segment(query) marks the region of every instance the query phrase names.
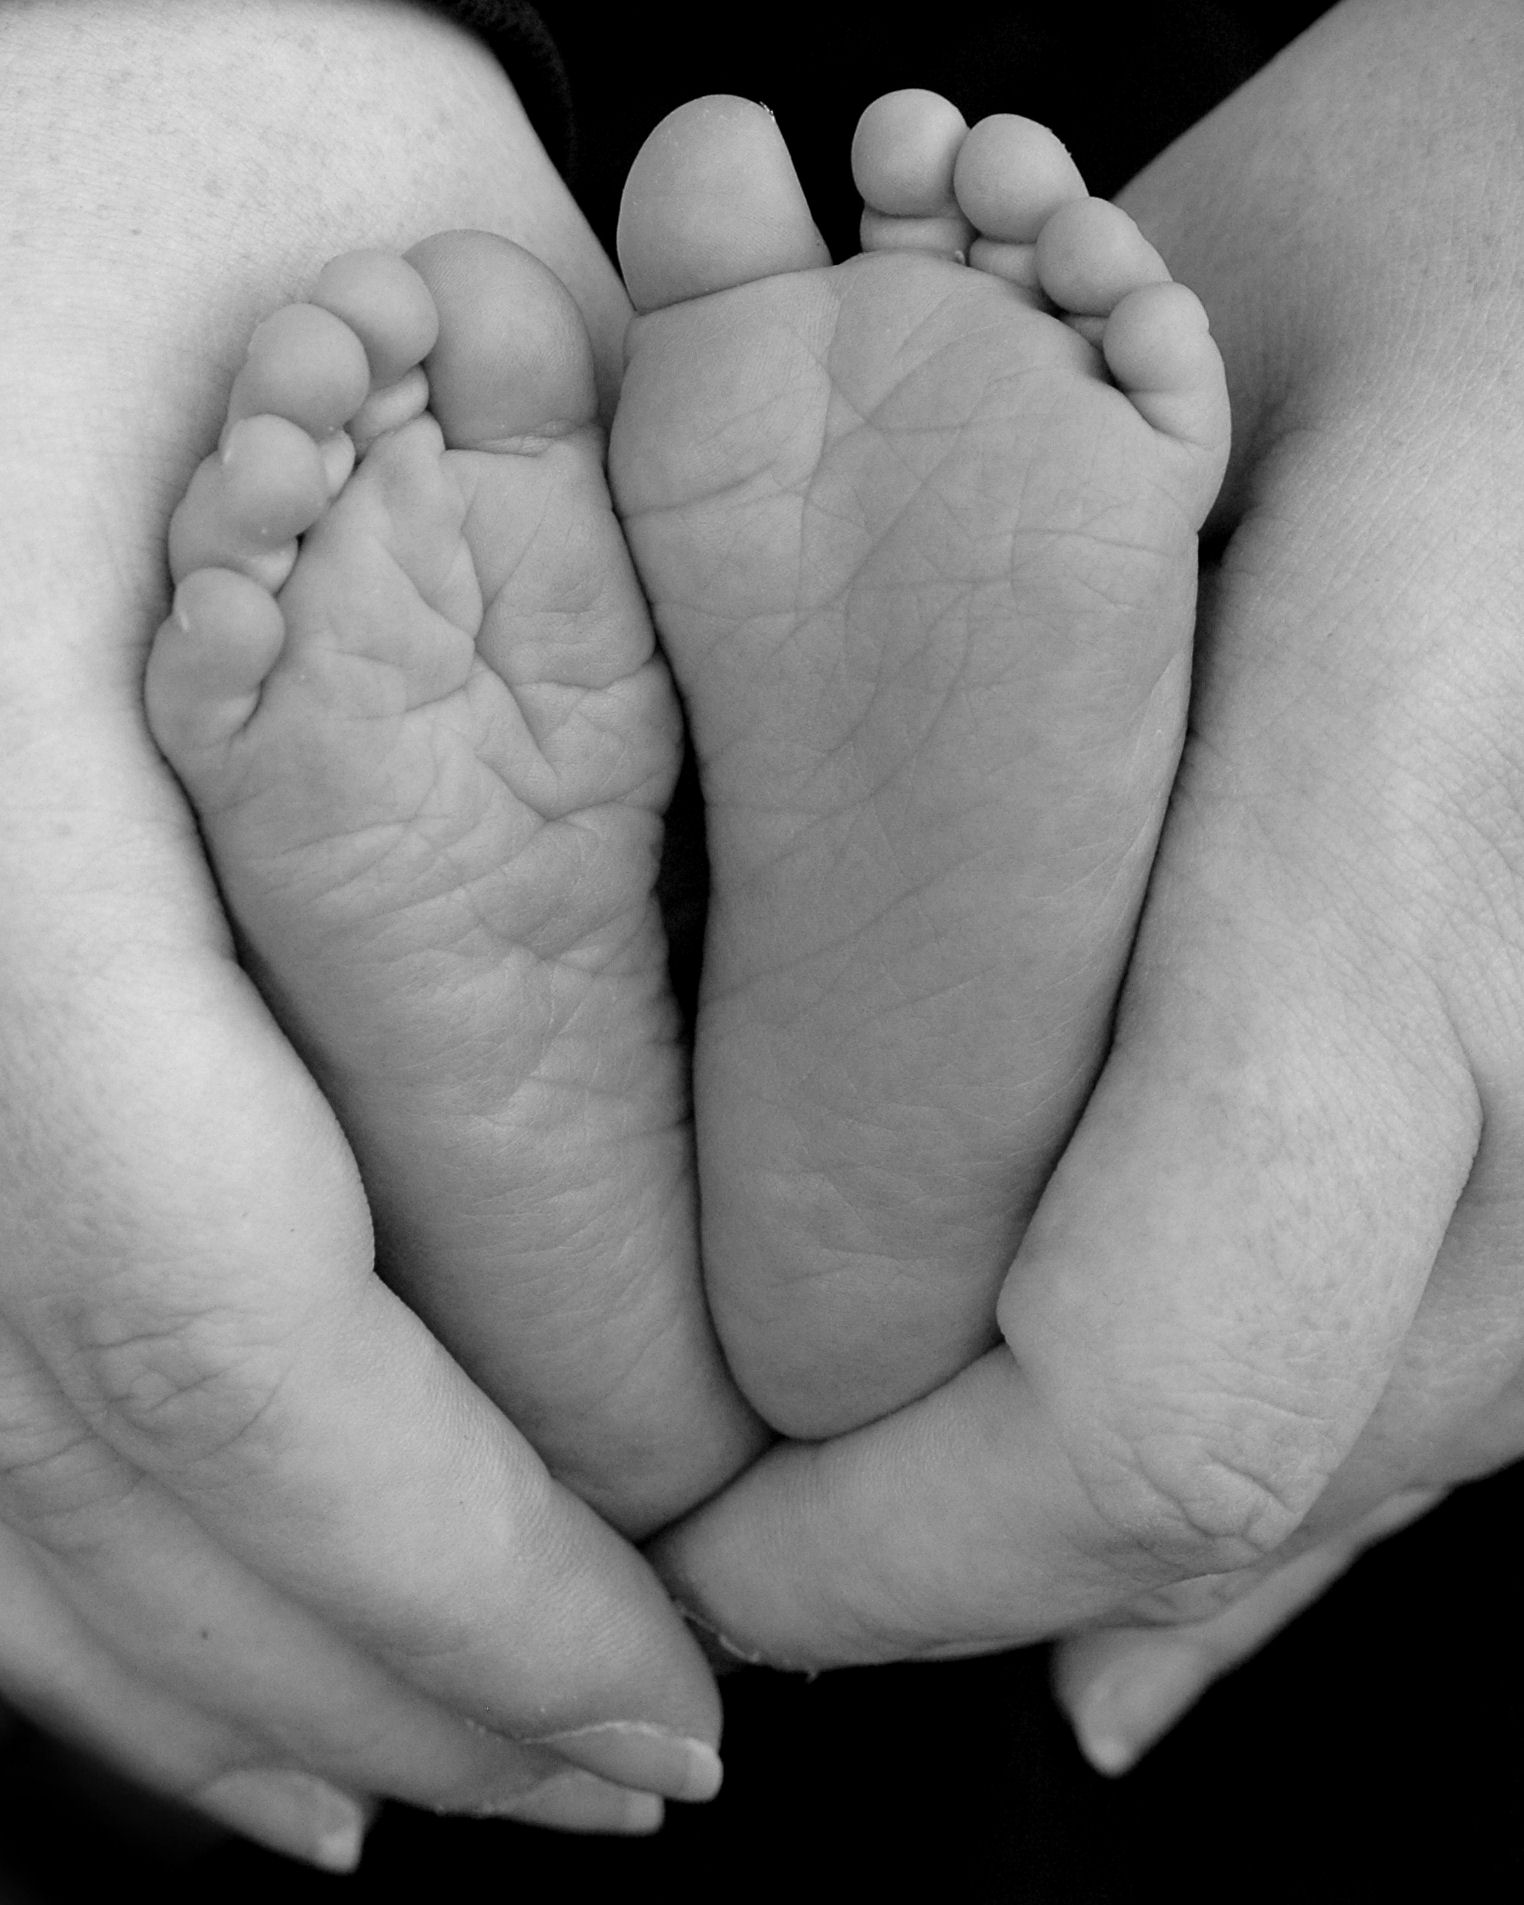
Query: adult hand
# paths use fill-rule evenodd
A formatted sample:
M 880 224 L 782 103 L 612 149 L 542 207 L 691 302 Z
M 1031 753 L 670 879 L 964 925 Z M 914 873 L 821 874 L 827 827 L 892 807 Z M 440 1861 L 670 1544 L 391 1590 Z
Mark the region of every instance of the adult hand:
M 0 1252 L 0 1695 L 159 1787 L 281 1848 L 336 1867 L 353 1863 L 371 1795 L 603 1829 L 649 1829 L 663 1793 L 702 1797 L 715 1783 L 718 1702 L 707 1669 L 645 1562 L 567 1493 L 373 1272 L 368 1219 L 355 1168 L 333 1119 L 241 973 L 184 803 L 143 728 L 141 651 L 164 608 L 163 539 L 170 506 L 205 446 L 251 317 L 308 281 L 327 256 L 369 242 L 403 246 L 437 227 L 487 225 L 535 247 L 576 290 L 606 347 L 620 336 L 620 293 L 490 57 L 435 16 L 403 7 L 162 8 L 145 0 L 65 0 L 0 19 L 7 340 L 3 364 L 0 745 Z
M 1105 1072 L 1028 1229 L 999 1304 L 1004 1344 L 937 1392 L 872 1426 L 820 1446 L 783 1446 L 661 1543 L 658 1559 L 678 1592 L 744 1652 L 806 1665 L 967 1652 L 1102 1627 L 1069 1647 L 1060 1679 L 1095 1759 L 1120 1767 L 1209 1679 L 1312 1597 L 1362 1543 L 1418 1512 L 1446 1487 L 1524 1451 L 1524 1299 L 1516 1272 L 1524 1242 L 1524 669 L 1516 628 L 1524 555 L 1517 500 L 1524 487 L 1523 347 L 1517 289 L 1524 258 L 1523 21 L 1503 0 L 1350 0 L 1155 165 L 1127 200 L 1176 273 L 1204 296 L 1234 382 L 1238 455 L 1217 523 L 1226 541 L 1205 597 L 1192 729 Z

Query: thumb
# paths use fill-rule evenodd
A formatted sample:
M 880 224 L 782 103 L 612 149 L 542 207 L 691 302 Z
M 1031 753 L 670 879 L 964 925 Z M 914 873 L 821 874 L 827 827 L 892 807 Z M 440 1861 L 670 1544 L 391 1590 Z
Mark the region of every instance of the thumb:
M 1222 931 L 1174 937 L 1168 967 L 1141 953 L 1111 1059 L 1026 1235 L 1000 1301 L 1004 1345 L 941 1389 L 880 1422 L 822 1446 L 783 1445 L 660 1544 L 657 1559 L 682 1599 L 743 1651 L 805 1666 L 977 1650 L 1034 1639 L 1117 1613 L 1152 1588 L 1259 1567 L 1300 1523 L 1377 1403 L 1417 1305 L 1475 1148 L 1474 1103 L 1449 1069 L 1406 1065 L 1386 1026 L 1360 1014 L 1337 979 L 1352 968 L 1299 928 L 1278 942 L 1248 941 L 1239 908 L 1199 907 L 1194 915 L 1228 922 Z M 1404 1029 L 1414 1002 L 1374 987 Z
M 1396 1495 L 1349 1528 L 1267 1571 L 1230 1605 L 1206 1619 L 1179 1626 L 1108 1628 L 1076 1636 L 1061 1643 L 1054 1661 L 1054 1692 L 1071 1721 L 1082 1750 L 1097 1770 L 1113 1775 L 1125 1771 L 1181 1719 L 1212 1683 L 1248 1659 L 1323 1594 L 1371 1545 L 1426 1514 L 1444 1491 L 1414 1489 Z

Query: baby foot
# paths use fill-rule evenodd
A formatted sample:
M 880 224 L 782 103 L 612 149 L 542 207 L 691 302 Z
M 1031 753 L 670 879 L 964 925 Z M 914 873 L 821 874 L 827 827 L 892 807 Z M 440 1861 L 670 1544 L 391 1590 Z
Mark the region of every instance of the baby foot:
M 152 730 L 190 797 L 250 971 L 331 1096 L 361 1160 L 387 1277 L 539 1448 L 555 1472 L 630 1531 L 650 1529 L 716 1486 L 754 1446 L 754 1424 L 722 1372 L 697 1276 L 685 1081 L 651 885 L 680 743 L 676 708 L 604 484 L 590 350 L 573 300 L 538 260 L 486 233 L 433 237 L 408 256 L 360 253 L 330 263 L 312 295 L 261 324 L 233 388 L 221 450 L 198 469 L 170 531 L 175 604 L 148 659 L 147 698 Z
M 1029 1212 L 1097 1071 L 1183 738 L 1200 527 L 1222 477 L 1229 434 L 1224 377 L 1201 310 L 1119 209 L 1092 198 L 1050 132 L 1004 115 L 969 129 L 945 100 L 895 94 L 868 110 L 853 148 L 867 251 L 832 270 L 772 120 L 740 99 L 694 101 L 659 126 L 633 166 L 621 219 L 620 256 L 637 309 L 610 459 L 616 502 L 689 714 L 702 776 L 714 884 L 695 1059 L 705 1273 L 719 1330 L 744 1391 L 774 1426 L 799 1436 L 835 1434 L 927 1392 L 995 1341 L 995 1299 Z

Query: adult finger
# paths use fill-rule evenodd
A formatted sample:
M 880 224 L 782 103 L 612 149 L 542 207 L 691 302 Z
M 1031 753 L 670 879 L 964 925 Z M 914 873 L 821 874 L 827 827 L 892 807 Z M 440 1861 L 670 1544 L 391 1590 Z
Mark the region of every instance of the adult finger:
M 1323 1594 L 1372 1545 L 1424 1515 L 1441 1497 L 1442 1491 L 1423 1489 L 1397 1494 L 1350 1528 L 1281 1564 L 1208 1619 L 1179 1625 L 1121 1626 L 1078 1635 L 1059 1644 L 1054 1663 L 1054 1689 L 1074 1728 L 1079 1744 L 1097 1770 L 1113 1775 L 1127 1770 L 1190 1709 L 1212 1683 L 1249 1658 Z
M 89 1014 L 90 1050 L 57 1074 L 83 1083 L 62 1112 L 54 1090 L 49 1115 L 75 1122 L 74 1139 L 114 1165 L 65 1226 L 36 1224 L 2 1294 L 6 1316 L 80 1420 L 128 1465 L 158 1483 L 229 1556 L 419 1690 L 498 1734 L 545 1743 L 590 1771 L 675 1796 L 705 1797 L 716 1781 L 717 1699 L 707 1670 L 646 1564 L 582 1504 L 551 1482 L 539 1460 L 412 1316 L 372 1275 L 357 1184 L 325 1105 L 270 1030 L 252 990 L 228 962 L 182 988 L 152 1084 L 110 1026 L 117 1017 L 141 1039 L 141 992 L 119 1013 Z M 93 1130 L 93 1105 L 120 1103 L 131 1084 L 141 1111 L 136 1130 Z M 67 1043 L 81 1023 L 81 991 L 70 990 L 68 1021 L 44 1047 Z M 142 1235 L 123 1237 L 117 1205 L 153 1214 Z M 179 1131 L 198 1166 L 188 1174 L 165 1135 Z M 125 954 L 112 959 L 112 983 L 130 981 Z
M 14 1341 L 0 1337 L 0 1385 L 7 1416 L 0 1428 L 0 1674 L 48 1724 L 83 1738 L 138 1778 L 300 1856 L 335 1864 L 334 1836 L 357 1853 L 355 1795 L 380 1794 L 445 1811 L 544 1817 L 548 1803 L 559 1802 L 559 1822 L 617 1831 L 649 1825 L 656 1802 L 576 1772 L 549 1749 L 518 1746 L 432 1701 L 244 1568 L 209 1539 L 179 1503 L 114 1456 L 57 1407 L 57 1396 Z M 568 1814 L 569 1775 L 579 1802 Z
M 1203 1619 L 1191 1619 L 1191 1594 L 1161 1596 L 1141 1623 L 1081 1634 L 1061 1644 L 1056 1659 L 1056 1688 L 1087 1754 L 1102 1771 L 1122 1771 L 1171 1727 L 1213 1681 L 1249 1657 L 1314 1600 L 1371 1545 L 1426 1512 L 1451 1486 L 1491 1472 L 1524 1451 L 1524 1324 L 1517 1293 L 1517 1195 L 1522 1117 L 1485 1061 L 1476 1068 L 1479 1089 L 1490 1113 L 1473 1169 L 1391 1377 L 1361 1436 L 1288 1547 L 1298 1550 L 1252 1577 L 1202 1586 Z M 1225 1591 L 1228 1605 L 1211 1606 Z

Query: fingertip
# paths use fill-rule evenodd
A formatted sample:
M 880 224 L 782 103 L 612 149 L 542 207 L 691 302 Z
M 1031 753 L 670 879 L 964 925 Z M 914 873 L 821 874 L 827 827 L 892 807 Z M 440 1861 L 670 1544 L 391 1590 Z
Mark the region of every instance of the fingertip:
M 660 1829 L 665 1817 L 664 1801 L 655 1794 L 620 1787 L 585 1771 L 572 1769 L 551 1779 L 529 1793 L 484 1810 L 484 1816 L 502 1817 L 551 1829 L 575 1833 L 646 1836 Z
M 642 1722 L 605 1722 L 535 1737 L 533 1744 L 552 1748 L 583 1769 L 617 1785 L 692 1803 L 704 1803 L 718 1794 L 724 1774 L 717 1748 L 700 1738 L 676 1735 L 668 1729 Z
M 328 1872 L 348 1875 L 358 1867 L 373 1807 L 319 1778 L 295 1768 L 269 1767 L 233 1770 L 210 1782 L 193 1797 L 197 1808 L 253 1840 Z
M 1061 1650 L 1055 1668 L 1055 1693 L 1070 1722 L 1080 1751 L 1096 1771 L 1110 1778 L 1125 1774 L 1190 1710 L 1210 1682 L 1213 1670 L 1197 1649 L 1180 1642 L 1152 1636 L 1104 1637 L 1114 1644 L 1086 1655 L 1080 1642 L 1071 1651 Z
M 1129 1742 L 1101 1728 L 1093 1731 L 1077 1721 L 1075 1727 L 1076 1744 L 1092 1769 L 1109 1778 L 1121 1777 L 1136 1763 L 1137 1752 Z

